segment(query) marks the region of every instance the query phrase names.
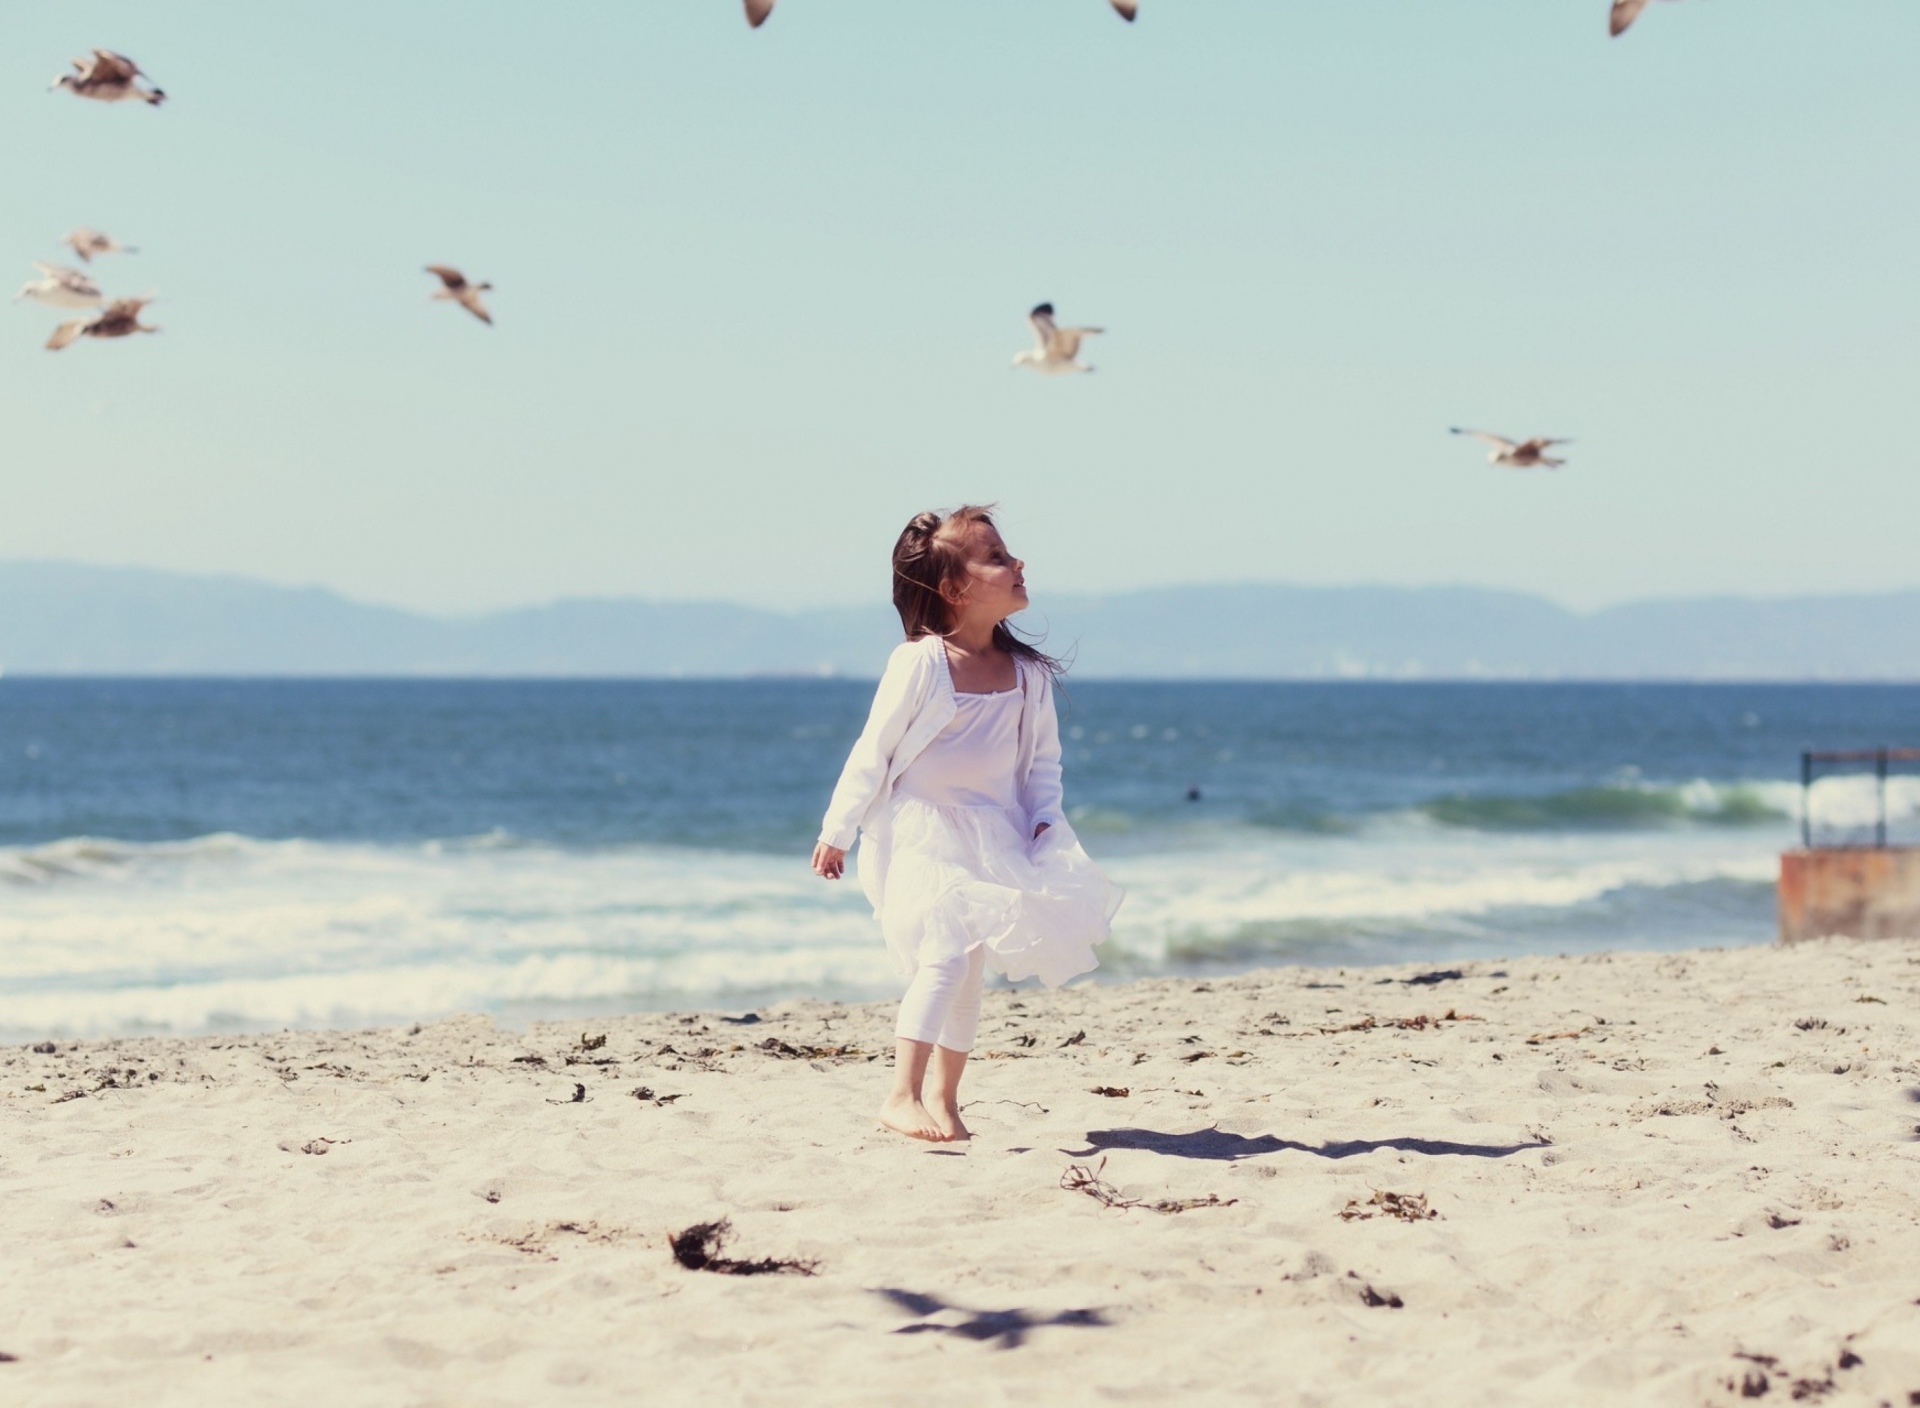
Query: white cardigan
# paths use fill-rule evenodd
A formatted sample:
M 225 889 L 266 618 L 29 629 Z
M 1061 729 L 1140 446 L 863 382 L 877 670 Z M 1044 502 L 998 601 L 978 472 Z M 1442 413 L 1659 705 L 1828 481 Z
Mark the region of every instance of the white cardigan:
M 850 849 L 861 830 L 872 831 L 879 824 L 897 779 L 958 712 L 944 639 L 931 635 L 904 643 L 893 651 L 879 686 L 866 724 L 845 765 L 824 818 L 820 841 L 842 850 Z M 1064 828 L 1061 752 L 1050 672 L 1024 666 L 1024 691 L 1015 776 L 1018 796 L 1027 815 L 1028 834 L 1041 823 Z

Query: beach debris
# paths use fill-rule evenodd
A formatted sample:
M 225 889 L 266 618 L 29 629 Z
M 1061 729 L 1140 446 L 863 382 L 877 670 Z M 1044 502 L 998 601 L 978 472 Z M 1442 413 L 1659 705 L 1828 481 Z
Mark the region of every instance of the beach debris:
M 140 323 L 141 310 L 153 299 L 149 297 L 118 299 L 90 318 L 77 319 L 60 324 L 46 343 L 47 350 L 60 351 L 83 336 L 106 339 L 125 337 L 135 333 L 158 333 L 160 328 Z
M 543 1066 L 547 1065 L 547 1058 L 537 1054 L 530 1054 L 512 1057 L 510 1063 Z
M 148 1071 L 144 1084 L 137 1069 L 108 1067 L 103 1070 L 88 1069 L 87 1074 L 99 1076 L 93 1089 L 96 1092 L 107 1089 L 134 1089 L 145 1088 L 146 1084 L 159 1081 L 158 1072 Z
M 1102 1176 L 1107 1159 L 1103 1156 L 1098 1165 L 1070 1164 L 1061 1175 L 1060 1186 L 1068 1191 L 1085 1193 L 1106 1207 L 1123 1210 L 1143 1207 L 1162 1214 L 1174 1214 L 1205 1207 L 1221 1207 L 1233 1205 L 1238 1199 L 1222 1199 L 1213 1193 L 1197 1198 L 1149 1200 L 1127 1198 Z
M 5 1363 L 18 1362 L 19 1356 L 9 1352 L 4 1351 L 0 1351 L 0 1363 Z
M 813 1259 L 789 1258 L 763 1258 L 748 1261 L 720 1255 L 732 1235 L 731 1220 L 724 1218 L 714 1222 L 698 1223 L 668 1237 L 674 1260 L 687 1269 L 729 1275 L 794 1274 L 812 1276 L 817 1274 L 819 1262 Z
M 1553 446 L 1573 442 L 1563 438 L 1537 437 L 1522 441 L 1515 441 L 1484 430 L 1454 427 L 1449 429 L 1451 434 L 1472 436 L 1495 446 L 1487 461 L 1497 466 L 1519 469 L 1538 468 L 1556 469 L 1564 465 L 1566 459 L 1547 456 L 1546 450 Z
M 1377 1290 L 1371 1283 L 1363 1282 L 1358 1291 L 1358 1296 L 1362 1304 L 1372 1308 L 1404 1308 L 1404 1300 L 1394 1292 Z M 1347 1274 L 1349 1279 L 1360 1280 L 1357 1272 L 1350 1270 Z
M 1365 1220 L 1380 1216 L 1411 1222 L 1436 1219 L 1440 1216 L 1429 1204 L 1426 1194 L 1406 1194 L 1376 1189 L 1365 1202 L 1352 1198 L 1337 1215 L 1344 1221 Z
M 42 276 L 23 284 L 14 301 L 28 299 L 52 306 L 73 308 L 98 307 L 104 300 L 103 293 L 87 274 L 80 270 L 35 260 L 31 264 Z
M 489 312 L 479 295 L 484 291 L 490 291 L 493 286 L 488 282 L 470 283 L 461 271 L 450 266 L 430 264 L 425 270 L 440 278 L 443 287 L 432 295 L 432 299 L 457 302 L 484 323 L 491 326 L 493 321 Z
M 302 1145 L 300 1150 L 303 1154 L 312 1155 L 325 1155 L 333 1145 L 352 1142 L 350 1140 L 338 1139 L 327 1137 L 318 1137 Z
M 575 1083 L 571 1097 L 563 1099 L 547 1099 L 546 1103 L 558 1105 L 562 1104 L 585 1103 L 590 1099 L 584 1084 Z
M 1020 351 L 1013 359 L 1013 366 L 1030 365 L 1042 373 L 1055 374 L 1094 371 L 1093 367 L 1080 361 L 1078 355 L 1083 337 L 1102 333 L 1104 329 L 1092 327 L 1061 328 L 1056 322 L 1053 304 L 1044 301 L 1030 310 L 1029 321 L 1036 337 L 1036 348 Z
M 1338 1034 L 1372 1030 L 1436 1030 L 1448 1023 L 1485 1021 L 1475 1014 L 1459 1014 L 1455 1008 L 1449 1008 L 1442 1016 L 1423 1014 L 1382 1020 L 1370 1015 L 1351 1023 L 1319 1029 L 1321 1035 Z
M 165 100 L 167 94 L 156 86 L 142 87 L 137 80 L 148 77 L 135 61 L 109 50 L 94 48 L 89 59 L 71 59 L 75 73 L 59 75 L 50 88 L 66 89 L 77 96 L 103 102 L 141 101 L 157 107 Z
M 738 1017 L 722 1016 L 721 1021 L 733 1025 L 755 1025 L 761 1023 L 763 1019 L 757 1012 L 750 1012 Z
M 1551 1033 L 1536 1033 L 1525 1038 L 1526 1045 L 1540 1045 L 1547 1041 L 1573 1039 L 1589 1034 L 1593 1031 L 1593 1027 L 1589 1026 L 1578 1029 Z
M 1203 1050 L 1184 1054 L 1178 1059 L 1184 1063 L 1192 1064 L 1204 1059 L 1214 1058 L 1215 1052 Z
M 55 1054 L 58 1048 L 53 1041 L 49 1040 L 35 1044 L 31 1049 L 37 1054 Z
M 1458 969 L 1428 971 L 1403 980 L 1403 984 L 1416 986 L 1425 985 L 1433 985 L 1443 982 L 1461 980 L 1466 976 L 1463 970 Z
M 1098 1086 L 1091 1088 L 1091 1093 L 1110 1098 L 1128 1098 L 1131 1092 L 1130 1087 Z
M 84 1090 L 74 1089 L 57 1096 L 51 1103 L 55 1104 L 67 1102 L 86 1097 L 88 1093 Z
M 617 1226 L 603 1227 L 595 1221 L 551 1221 L 540 1227 L 531 1227 L 525 1232 L 513 1235 L 503 1234 L 486 1235 L 477 1239 L 491 1241 L 528 1255 L 541 1256 L 550 1261 L 559 1260 L 550 1250 L 549 1239 L 557 1235 L 577 1236 L 598 1244 L 612 1244 L 633 1235 L 629 1229 Z M 462 1234 L 473 1239 L 474 1234 Z
M 790 1043 L 780 1038 L 770 1036 L 755 1045 L 755 1049 L 763 1051 L 782 1059 L 803 1059 L 808 1060 L 856 1058 L 866 1056 L 865 1052 L 849 1044 L 822 1046 Z
M 110 235 L 87 226 L 80 226 L 63 236 L 61 242 L 72 248 L 77 257 L 84 263 L 89 263 L 97 255 L 112 253 L 138 253 L 136 248 L 123 245 Z
M 599 1243 L 610 1243 L 620 1240 L 629 1235 L 628 1229 L 619 1226 L 603 1228 L 595 1220 L 581 1221 L 566 1220 L 548 1223 L 547 1231 L 554 1233 L 562 1233 L 580 1236 Z
M 1085 1030 L 1078 1030 L 1064 1040 L 1061 1044 L 1062 1048 L 1076 1046 L 1081 1044 L 1086 1040 L 1087 1034 Z
M 650 1102 L 658 1107 L 665 1107 L 682 1098 L 686 1098 L 684 1093 L 676 1093 L 659 1095 L 650 1087 L 642 1085 L 629 1092 L 633 1098 L 643 1102 Z
M 1628 29 L 1647 6 L 1649 0 L 1612 0 L 1609 18 L 1609 31 L 1611 37 L 1618 37 Z
M 1826 1019 L 1815 1017 L 1803 1017 L 1794 1021 L 1793 1025 L 1796 1030 L 1807 1031 L 1826 1029 L 1829 1025 Z
M 579 1049 L 583 1052 L 591 1052 L 603 1048 L 607 1042 L 607 1038 L 605 1034 L 590 1036 L 583 1032 L 580 1038 Z

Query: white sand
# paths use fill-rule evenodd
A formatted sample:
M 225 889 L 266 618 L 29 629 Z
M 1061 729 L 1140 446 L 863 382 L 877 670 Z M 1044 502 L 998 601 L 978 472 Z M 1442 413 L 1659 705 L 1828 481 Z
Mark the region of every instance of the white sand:
M 1795 948 L 1467 964 L 1462 979 L 1410 986 L 1415 969 L 1274 971 L 1235 979 L 991 996 L 966 1111 L 978 1137 L 965 1153 L 930 1149 L 875 1130 L 885 1059 L 790 1059 L 757 1048 L 764 1040 L 885 1050 L 889 1011 L 798 1003 L 742 1027 L 711 1017 L 646 1016 L 589 1024 L 608 1044 L 569 1066 L 579 1026 L 512 1033 L 471 1018 L 400 1032 L 101 1042 L 0 1054 L 0 1196 L 7 1232 L 0 1318 L 0 1402 L 12 1404 L 1185 1403 L 1716 1404 L 1765 1387 L 1767 1401 L 1920 1403 L 1920 945 L 1834 943 Z M 738 1278 L 682 1269 L 665 1245 L 668 1230 L 726 1215 L 738 1254 L 817 1257 L 820 1275 Z M 1100 1161 L 1129 1197 L 1237 1199 L 1177 1214 L 1112 1209 L 1059 1185 L 1068 1164 Z M 1427 1194 L 1437 1220 L 1340 1219 L 1375 1190 Z M 1482 1020 L 1327 1030 L 1451 1010 Z M 683 1098 L 664 1107 L 629 1094 L 640 1085 Z

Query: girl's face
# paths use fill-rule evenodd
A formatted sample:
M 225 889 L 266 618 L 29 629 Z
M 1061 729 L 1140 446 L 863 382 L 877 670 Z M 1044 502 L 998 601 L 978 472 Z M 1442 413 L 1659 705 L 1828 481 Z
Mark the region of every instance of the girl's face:
M 996 623 L 1026 608 L 1030 604 L 1024 580 L 1024 562 L 1011 555 L 997 529 L 987 523 L 976 521 L 968 523 L 958 542 L 966 562 L 964 581 L 951 584 L 946 591 L 958 625 L 961 620 Z

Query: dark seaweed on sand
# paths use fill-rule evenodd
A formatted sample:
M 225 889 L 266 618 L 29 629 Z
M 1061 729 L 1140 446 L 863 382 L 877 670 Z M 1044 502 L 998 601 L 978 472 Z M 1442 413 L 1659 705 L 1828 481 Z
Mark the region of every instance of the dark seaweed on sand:
M 1064 1190 L 1085 1193 L 1106 1207 L 1123 1210 L 1142 1207 L 1164 1214 L 1174 1214 L 1199 1208 L 1232 1206 L 1238 1199 L 1221 1199 L 1217 1194 L 1209 1194 L 1199 1198 L 1147 1200 L 1125 1198 L 1116 1187 L 1103 1178 L 1105 1162 L 1104 1156 L 1099 1165 L 1091 1167 L 1080 1163 L 1070 1164 L 1061 1176 L 1060 1185 Z
M 718 1221 L 696 1224 L 670 1236 L 670 1244 L 675 1260 L 688 1269 L 730 1275 L 796 1274 L 810 1276 L 817 1274 L 818 1260 L 787 1258 L 765 1258 L 747 1261 L 719 1255 L 732 1232 L 730 1218 Z
M 840 1059 L 865 1055 L 862 1051 L 851 1045 L 844 1044 L 825 1046 L 790 1043 L 779 1038 L 770 1036 L 756 1045 L 758 1049 L 782 1059 Z

